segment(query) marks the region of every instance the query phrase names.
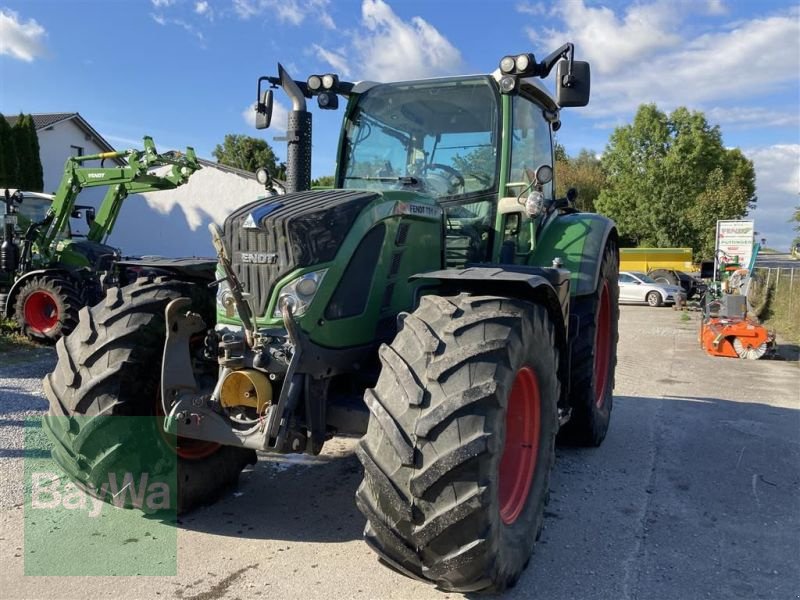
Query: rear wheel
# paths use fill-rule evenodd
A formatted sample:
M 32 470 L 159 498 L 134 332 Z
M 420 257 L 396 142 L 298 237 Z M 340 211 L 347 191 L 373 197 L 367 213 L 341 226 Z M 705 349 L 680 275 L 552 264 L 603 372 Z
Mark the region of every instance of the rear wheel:
M 164 308 L 171 299 L 192 294 L 193 286 L 177 281 L 149 281 L 141 279 L 126 288 L 109 290 L 106 300 L 92 309 L 84 308 L 78 325 L 73 334 L 57 343 L 58 362 L 54 371 L 45 377 L 44 386 L 51 407 L 43 427 L 54 444 L 53 457 L 72 480 L 88 492 L 107 501 L 113 500 L 100 489 L 111 473 L 136 473 L 148 468 L 150 477 L 165 476 L 166 471 L 177 468 L 177 511 L 183 512 L 216 499 L 223 490 L 236 484 L 241 469 L 256 461 L 255 451 L 170 436 L 162 432 L 163 413 L 159 396 L 162 355 L 165 338 Z M 149 417 L 130 420 L 124 417 Z
M 663 302 L 662 295 L 656 291 L 652 291 L 647 294 L 646 301 L 650 307 L 658 307 L 662 306 Z
M 572 409 L 571 418 L 562 429 L 561 439 L 574 444 L 596 446 L 601 444 L 607 434 L 613 402 L 614 375 L 617 359 L 618 323 L 619 316 L 618 255 L 616 245 L 608 241 L 602 260 L 597 288 L 593 294 L 574 298 L 571 305 L 571 312 L 579 324 L 578 337 L 573 341 L 571 349 L 569 402 Z
M 23 334 L 32 339 L 43 341 L 54 341 L 61 337 L 70 333 L 77 323 L 79 310 L 84 305 L 79 290 L 72 280 L 62 275 L 46 275 L 32 278 L 23 284 L 16 296 L 14 304 L 14 317 Z
M 416 312 L 404 316 L 400 332 L 390 346 L 381 347 L 382 372 L 376 386 L 364 394 L 371 416 L 367 433 L 356 449 L 366 473 L 356 495 L 357 505 L 368 520 L 364 538 L 385 562 L 408 575 L 437 584 L 444 589 L 462 591 L 499 591 L 514 584 L 527 564 L 542 525 L 557 432 L 558 352 L 554 326 L 544 307 L 506 298 L 462 295 L 451 298 L 425 296 Z

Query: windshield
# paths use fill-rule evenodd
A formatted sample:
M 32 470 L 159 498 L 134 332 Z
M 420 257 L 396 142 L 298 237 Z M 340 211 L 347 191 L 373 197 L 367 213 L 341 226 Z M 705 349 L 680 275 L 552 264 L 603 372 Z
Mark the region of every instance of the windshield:
M 645 283 L 656 284 L 657 282 L 646 274 L 641 272 L 632 272 L 632 274 Z
M 38 222 L 42 221 L 51 205 L 51 201 L 32 197 L 26 196 L 21 204 L 17 205 L 16 209 L 20 216 L 24 217 L 29 222 Z
M 487 77 L 477 77 L 470 79 L 425 81 L 413 83 L 379 85 L 363 93 L 346 124 L 341 186 L 345 188 L 370 189 L 416 189 L 440 198 L 493 190 L 496 185 L 497 170 L 498 108 L 497 93 Z

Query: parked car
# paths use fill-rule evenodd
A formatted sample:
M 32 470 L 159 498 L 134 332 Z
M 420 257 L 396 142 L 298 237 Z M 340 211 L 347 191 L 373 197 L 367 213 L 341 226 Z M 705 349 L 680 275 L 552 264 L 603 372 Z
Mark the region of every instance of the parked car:
M 651 306 L 657 307 L 666 304 L 673 304 L 680 301 L 685 301 L 686 295 L 681 286 L 670 285 L 659 283 L 643 272 L 633 271 L 622 271 L 619 275 L 619 303 L 646 303 Z
M 648 270 L 648 276 L 658 283 L 673 286 L 678 286 L 682 288 L 688 299 L 701 296 L 706 290 L 707 286 L 702 280 L 686 272 L 674 269 L 658 268 Z

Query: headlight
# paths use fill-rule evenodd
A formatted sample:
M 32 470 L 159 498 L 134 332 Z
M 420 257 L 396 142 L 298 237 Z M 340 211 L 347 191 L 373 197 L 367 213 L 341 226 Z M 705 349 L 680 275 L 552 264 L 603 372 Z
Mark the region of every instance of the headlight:
M 223 281 L 218 284 L 216 296 L 216 302 L 218 310 L 224 312 L 225 316 L 230 318 L 234 317 L 236 313 L 235 300 L 232 292 L 227 281 Z
M 272 316 L 276 318 L 282 317 L 280 308 L 283 302 L 287 300 L 291 303 L 293 315 L 298 316 L 303 315 L 311 303 L 328 269 L 324 269 L 319 271 L 307 273 L 284 286 L 280 293 Z

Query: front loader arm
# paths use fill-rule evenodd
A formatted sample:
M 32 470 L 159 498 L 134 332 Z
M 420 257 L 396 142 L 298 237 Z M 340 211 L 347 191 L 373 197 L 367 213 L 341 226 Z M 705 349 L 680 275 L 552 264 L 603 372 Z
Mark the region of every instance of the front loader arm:
M 193 148 L 188 147 L 186 153 L 158 154 L 151 137 L 144 136 L 144 150 L 132 150 L 71 157 L 65 163 L 64 175 L 48 212 L 49 225 L 43 228 L 36 242 L 40 252 L 49 259 L 53 250 L 51 246 L 59 234 L 65 230 L 75 207 L 76 198 L 83 189 L 105 186 L 109 188 L 89 229 L 86 239 L 103 243 L 112 230 L 124 200 L 130 194 L 172 189 L 184 184 L 193 173 L 201 168 L 198 162 Z M 103 167 L 102 162 L 109 159 L 125 159 L 125 166 Z M 82 163 L 100 159 L 101 167 L 82 167 Z M 155 175 L 151 171 L 159 167 L 170 167 L 165 174 Z

